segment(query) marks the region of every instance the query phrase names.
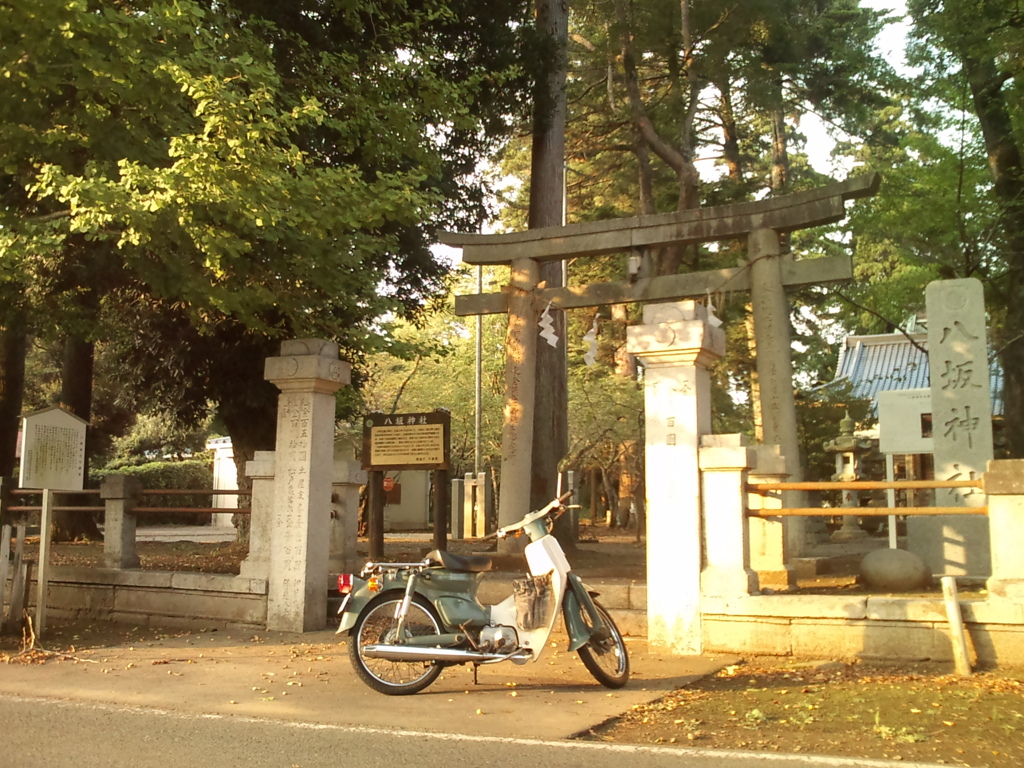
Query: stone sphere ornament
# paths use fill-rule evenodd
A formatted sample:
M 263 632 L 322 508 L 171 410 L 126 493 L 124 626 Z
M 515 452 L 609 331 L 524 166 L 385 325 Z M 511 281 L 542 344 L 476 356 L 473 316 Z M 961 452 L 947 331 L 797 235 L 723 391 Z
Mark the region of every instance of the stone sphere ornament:
M 860 580 L 866 586 L 872 589 L 885 592 L 905 592 L 923 589 L 931 584 L 932 576 L 923 559 L 915 553 L 905 550 L 888 548 L 875 550 L 865 556 L 860 565 Z

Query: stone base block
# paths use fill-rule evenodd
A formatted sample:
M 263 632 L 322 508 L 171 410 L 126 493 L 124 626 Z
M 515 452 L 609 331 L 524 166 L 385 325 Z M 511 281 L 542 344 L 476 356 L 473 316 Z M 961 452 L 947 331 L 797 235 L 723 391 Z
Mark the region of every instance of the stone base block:
M 756 572 L 758 588 L 762 590 L 770 590 L 776 592 L 784 592 L 794 590 L 798 585 L 797 575 L 792 567 L 787 567 L 780 570 L 759 570 Z

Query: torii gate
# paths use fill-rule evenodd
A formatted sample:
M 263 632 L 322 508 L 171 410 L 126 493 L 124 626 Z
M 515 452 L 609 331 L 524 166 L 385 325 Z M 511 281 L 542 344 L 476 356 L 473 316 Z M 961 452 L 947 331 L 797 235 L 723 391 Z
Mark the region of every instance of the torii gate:
M 533 430 L 532 415 L 535 387 L 535 355 L 539 307 L 548 305 L 561 309 L 636 302 L 679 301 L 725 291 L 751 292 L 765 443 L 780 445 L 796 481 L 802 479 L 793 390 L 789 309 L 785 295 L 785 286 L 834 282 L 852 279 L 852 258 L 843 256 L 797 261 L 781 253 L 779 234 L 836 222 L 846 218 L 845 201 L 875 195 L 881 179 L 876 173 L 811 190 L 753 202 L 491 235 L 440 232 L 441 243 L 462 249 L 465 264 L 511 266 L 510 284 L 500 293 L 455 296 L 456 316 L 508 313 L 505 409 L 503 426 L 499 526 L 514 522 L 528 512 L 529 494 L 511 493 L 506 489 L 530 489 Z M 747 264 L 734 268 L 640 279 L 632 283 L 615 282 L 563 287 L 546 287 L 537 283 L 540 262 L 730 239 L 747 238 Z M 802 530 L 790 536 L 790 552 L 796 556 L 803 547 Z

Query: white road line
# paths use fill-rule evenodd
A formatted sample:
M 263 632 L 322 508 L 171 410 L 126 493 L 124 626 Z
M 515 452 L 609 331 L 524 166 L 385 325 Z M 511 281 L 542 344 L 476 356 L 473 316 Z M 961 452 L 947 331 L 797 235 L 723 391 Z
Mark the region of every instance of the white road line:
M 838 768 L 923 768 L 949 768 L 938 764 L 841 757 L 811 754 L 775 753 L 709 749 L 620 744 L 571 740 L 558 741 L 387 728 L 316 723 L 240 715 L 212 713 L 194 713 L 150 707 L 120 705 L 65 699 L 0 694 L 0 701 L 46 703 L 63 707 L 143 715 L 157 715 L 184 720 L 221 720 L 263 725 L 273 725 L 302 730 L 419 738 L 424 739 L 481 743 L 497 743 L 521 746 L 544 747 L 563 749 L 607 751 L 625 754 L 655 754 L 706 757 L 736 757 L 772 763 L 808 764 Z

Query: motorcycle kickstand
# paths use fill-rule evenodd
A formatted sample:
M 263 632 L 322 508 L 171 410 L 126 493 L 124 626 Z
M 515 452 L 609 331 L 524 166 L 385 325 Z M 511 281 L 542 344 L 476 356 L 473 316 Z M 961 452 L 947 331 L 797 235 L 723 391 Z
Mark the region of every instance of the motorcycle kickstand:
M 478 670 L 480 665 L 476 663 L 472 663 L 473 675 L 473 681 L 474 685 L 478 685 Z

